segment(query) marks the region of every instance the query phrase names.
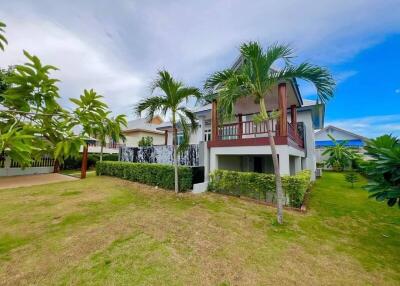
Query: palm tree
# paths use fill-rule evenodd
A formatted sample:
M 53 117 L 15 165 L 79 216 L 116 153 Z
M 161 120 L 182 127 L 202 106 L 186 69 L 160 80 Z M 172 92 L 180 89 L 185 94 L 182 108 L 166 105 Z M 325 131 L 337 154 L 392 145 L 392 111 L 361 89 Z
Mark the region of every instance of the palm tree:
M 107 117 L 108 111 L 107 112 L 108 106 L 102 100 L 103 96 L 96 93 L 93 89 L 89 90 L 85 89 L 83 93 L 79 98 L 71 98 L 70 101 L 77 105 L 77 106 L 73 112 L 75 118 L 72 124 L 77 125 L 79 124 L 82 128 L 81 135 L 82 138 L 88 139 L 93 136 L 94 137 L 101 123 L 103 118 Z M 82 179 L 86 177 L 87 162 L 88 154 L 88 147 L 86 143 L 83 148 L 82 156 L 81 177 Z
M 332 135 L 328 134 L 328 137 L 332 140 L 333 146 L 328 146 L 322 154 L 323 155 L 329 155 L 329 157 L 326 161 L 326 164 L 334 169 L 338 171 L 342 171 L 345 167 L 350 165 L 351 161 L 356 158 L 355 152 L 345 145 L 349 142 L 345 140 L 340 142 L 335 139 Z
M 198 125 L 196 121 L 195 116 L 191 111 L 184 106 L 184 102 L 186 102 L 192 97 L 199 99 L 201 98 L 201 94 L 198 88 L 192 87 L 185 87 L 183 83 L 174 79 L 166 70 L 158 71 L 158 76 L 152 85 L 152 94 L 157 90 L 163 91 L 163 95 L 154 95 L 145 99 L 144 99 L 135 106 L 135 113 L 139 116 L 141 116 L 142 112 L 146 110 L 146 118 L 152 120 L 156 113 L 160 113 L 165 116 L 170 112 L 172 116 L 173 140 L 173 148 L 175 171 L 175 191 L 177 194 L 179 190 L 178 181 L 178 160 L 177 153 L 183 151 L 188 147 L 190 132 L 197 129 Z M 177 125 L 182 129 L 183 137 L 181 144 L 177 148 Z
M 127 127 L 127 121 L 125 115 L 119 115 L 114 118 L 108 118 L 108 112 L 102 120 L 101 120 L 99 125 L 94 132 L 95 137 L 99 140 L 101 145 L 100 154 L 100 162 L 102 162 L 103 154 L 103 150 L 106 143 L 107 139 L 111 139 L 114 142 L 119 142 L 121 138 L 124 141 L 125 137 L 122 133 L 122 126 Z
M 268 113 L 268 109 L 265 103 L 265 96 L 270 96 L 272 93 L 272 88 L 281 82 L 299 78 L 305 80 L 314 84 L 317 90 L 318 98 L 323 102 L 327 101 L 332 96 L 335 83 L 328 70 L 308 63 L 302 63 L 296 66 L 292 65 L 290 61 L 293 56 L 291 48 L 285 45 L 272 44 L 265 52 L 258 42 L 243 43 L 240 48 L 241 60 L 241 64 L 236 68 L 232 68 L 217 72 L 209 77 L 206 81 L 204 87 L 211 94 L 215 94 L 219 105 L 219 110 L 223 119 L 233 117 L 234 113 L 234 105 L 237 100 L 244 97 L 252 97 L 259 105 L 260 112 L 254 119 L 256 123 L 266 122 L 271 149 L 276 183 L 277 203 L 277 219 L 279 224 L 283 223 L 283 194 L 281 178 L 279 170 L 279 164 L 274 139 L 271 126 L 271 120 L 279 116 L 281 111 L 277 111 Z M 279 60 L 283 60 L 285 66 L 277 71 L 271 67 Z
M 5 48 L 6 43 L 7 44 L 8 44 L 7 40 L 4 35 L 5 31 L 4 29 L 6 26 L 6 24 L 0 21 L 0 48 L 3 52 Z

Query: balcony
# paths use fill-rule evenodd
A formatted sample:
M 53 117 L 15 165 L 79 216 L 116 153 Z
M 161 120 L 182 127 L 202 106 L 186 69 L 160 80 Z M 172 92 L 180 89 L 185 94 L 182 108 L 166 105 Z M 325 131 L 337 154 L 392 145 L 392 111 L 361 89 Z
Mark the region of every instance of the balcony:
M 251 146 L 270 145 L 270 140 L 268 137 L 268 127 L 266 122 L 260 123 L 256 123 L 251 120 L 243 121 L 243 115 L 245 115 L 246 120 L 259 112 L 255 109 L 252 114 L 237 114 L 235 122 L 221 125 L 218 124 L 218 113 L 217 102 L 215 99 L 212 104 L 211 120 L 212 134 L 212 140 L 208 141 L 208 147 L 221 147 L 244 146 Z M 279 120 L 272 120 L 271 132 L 273 133 L 274 141 L 276 145 L 289 145 L 303 151 L 304 147 L 303 137 L 304 139 L 304 125 L 297 123 L 297 108 L 300 104 L 292 101 L 290 106 L 288 106 L 288 100 L 286 88 L 286 83 L 281 83 L 278 85 L 277 104 L 277 108 L 280 112 Z M 254 105 L 250 100 L 241 105 L 241 112 L 251 110 Z M 290 112 L 290 122 L 288 122 L 288 109 Z
M 217 131 L 217 138 L 208 142 L 208 147 L 219 147 L 242 146 L 247 146 L 270 145 L 270 141 L 268 137 L 267 122 L 260 123 L 256 123 L 253 121 L 241 121 L 233 123 L 225 124 L 218 126 Z M 286 134 L 280 131 L 279 124 L 276 120 L 273 119 L 271 131 L 274 137 L 275 145 L 290 145 L 297 148 L 302 149 L 304 148 L 304 143 L 301 135 L 297 129 L 291 123 L 287 122 Z

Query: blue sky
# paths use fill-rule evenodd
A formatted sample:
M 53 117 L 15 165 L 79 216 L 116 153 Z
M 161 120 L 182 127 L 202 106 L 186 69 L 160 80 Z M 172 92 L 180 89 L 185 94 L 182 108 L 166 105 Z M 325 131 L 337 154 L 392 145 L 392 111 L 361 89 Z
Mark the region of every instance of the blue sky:
M 326 109 L 326 124 L 333 124 L 343 128 L 358 132 L 367 136 L 376 136 L 383 133 L 391 133 L 400 137 L 400 34 L 394 34 L 389 36 L 381 42 L 366 49 L 360 52 L 356 55 L 340 64 L 331 64 L 328 67 L 339 75 L 342 74 L 342 78 L 337 79 L 338 83 L 335 95 L 328 103 Z M 315 98 L 315 93 L 306 95 L 311 98 Z
M 158 69 L 167 68 L 174 76 L 188 84 L 201 87 L 206 77 L 217 70 L 230 66 L 237 56 L 239 44 L 255 39 L 265 46 L 274 42 L 289 43 L 295 50 L 299 61 L 306 60 L 329 68 L 338 82 L 336 94 L 327 107 L 326 122 L 371 137 L 386 133 L 392 133 L 400 136 L 400 113 L 397 108 L 400 102 L 399 52 L 400 36 L 400 0 L 377 1 L 373 0 L 326 0 L 322 1 L 302 0 L 301 5 L 295 0 L 275 1 L 215 0 L 173 0 L 169 1 L 159 0 L 144 1 L 126 0 L 88 0 L 84 1 L 24 0 L 14 1 L 0 0 L 0 19 L 7 24 L 7 36 L 9 43 L 5 53 L 0 54 L 0 67 L 24 62 L 22 48 L 40 57 L 44 63 L 53 64 L 61 69 L 53 75 L 61 80 L 60 89 L 62 103 L 67 109 L 70 105 L 68 97 L 78 97 L 84 88 L 93 88 L 104 95 L 106 101 L 115 113 L 124 113 L 133 118 L 132 105 L 142 98 L 149 95 L 149 85 Z M 308 85 L 302 85 L 302 92 L 305 98 L 313 98 L 315 91 Z

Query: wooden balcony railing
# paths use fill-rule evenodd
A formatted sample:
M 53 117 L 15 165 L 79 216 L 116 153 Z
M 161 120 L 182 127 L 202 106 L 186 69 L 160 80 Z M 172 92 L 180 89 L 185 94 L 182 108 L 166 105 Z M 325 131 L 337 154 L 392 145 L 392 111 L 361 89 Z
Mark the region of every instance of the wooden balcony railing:
M 258 123 L 253 122 L 255 121 L 244 121 L 240 122 L 230 123 L 218 126 L 217 133 L 218 134 L 217 139 L 220 143 L 217 143 L 218 146 L 223 146 L 226 144 L 231 144 L 234 142 L 227 142 L 230 141 L 236 141 L 235 146 L 239 145 L 239 141 L 246 145 L 246 141 L 250 140 L 254 142 L 257 142 L 253 140 L 262 140 L 259 142 L 269 142 L 268 138 L 268 127 L 266 122 Z M 280 134 L 279 129 L 279 125 L 277 120 L 273 120 L 271 126 L 271 130 L 275 139 L 276 143 L 280 144 L 288 144 L 290 143 L 301 148 L 304 148 L 304 143 L 302 137 L 298 133 L 291 123 L 287 123 L 287 135 Z M 210 142 L 209 145 L 215 145 L 215 143 Z
M 258 123 L 258 124 L 253 121 L 241 121 L 243 122 L 238 122 L 226 124 L 218 127 L 218 140 L 225 140 L 240 139 L 251 138 L 262 137 L 262 135 L 267 136 L 268 131 L 268 127 L 266 122 Z M 273 120 L 272 125 L 272 131 L 274 136 L 276 135 L 277 125 L 275 120 Z
M 291 123 L 288 122 L 288 137 L 295 142 L 301 147 L 303 148 L 304 146 L 304 142 L 303 140 L 298 133 L 297 128 L 298 127 L 294 127 Z

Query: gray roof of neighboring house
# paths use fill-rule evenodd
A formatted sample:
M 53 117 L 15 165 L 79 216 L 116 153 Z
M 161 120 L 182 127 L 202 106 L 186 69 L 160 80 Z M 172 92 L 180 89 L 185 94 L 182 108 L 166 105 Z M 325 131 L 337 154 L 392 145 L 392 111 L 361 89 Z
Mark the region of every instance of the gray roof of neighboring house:
M 142 131 L 160 134 L 162 134 L 162 132 L 157 129 L 157 128 L 162 126 L 164 123 L 158 125 L 156 124 L 148 123 L 148 119 L 144 118 L 141 118 L 129 121 L 128 122 L 127 127 L 122 130 L 125 132 Z
M 361 135 L 357 134 L 354 133 L 340 128 L 332 125 L 329 125 L 321 129 L 316 132 L 315 131 L 315 135 L 319 134 L 330 129 L 334 129 L 341 132 L 346 133 L 350 135 L 360 139 L 363 140 L 368 140 L 368 138 Z

